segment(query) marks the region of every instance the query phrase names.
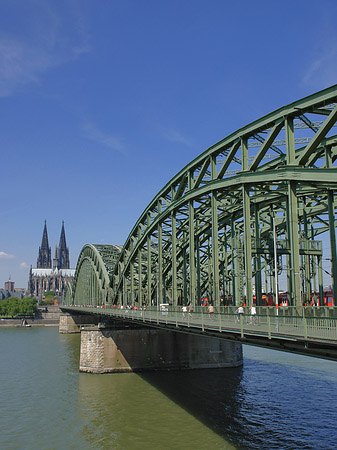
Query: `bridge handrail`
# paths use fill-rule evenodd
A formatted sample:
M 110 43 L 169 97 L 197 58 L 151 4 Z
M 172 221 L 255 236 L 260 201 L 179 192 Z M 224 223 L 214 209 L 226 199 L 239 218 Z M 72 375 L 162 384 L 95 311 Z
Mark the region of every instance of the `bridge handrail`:
M 177 308 L 173 308 L 168 311 L 161 311 L 154 307 L 143 309 L 123 309 L 104 307 L 88 307 L 76 306 L 74 307 L 61 307 L 66 310 L 95 314 L 101 316 L 111 316 L 123 319 L 154 323 L 158 326 L 163 325 L 173 325 L 176 327 L 187 327 L 202 330 L 212 330 L 223 332 L 239 333 L 243 338 L 245 334 L 253 335 L 266 336 L 270 339 L 274 337 L 285 339 L 294 338 L 311 339 L 333 341 L 337 341 L 337 316 L 308 317 L 304 314 L 300 315 L 279 316 L 270 314 L 258 314 L 254 316 L 246 312 L 243 314 L 238 314 L 234 312 L 222 313 L 217 312 L 209 314 L 205 308 L 191 312 L 193 313 L 184 312 Z

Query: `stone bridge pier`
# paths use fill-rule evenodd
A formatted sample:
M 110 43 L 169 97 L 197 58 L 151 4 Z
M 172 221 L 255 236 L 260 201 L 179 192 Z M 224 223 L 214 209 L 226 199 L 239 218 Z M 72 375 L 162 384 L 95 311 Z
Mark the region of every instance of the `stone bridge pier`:
M 212 337 L 207 337 L 151 327 L 119 321 L 106 324 L 100 322 L 93 324 L 94 318 L 89 315 L 81 315 L 61 314 L 59 333 L 81 333 L 80 362 L 79 371 L 93 373 L 107 373 L 148 371 L 235 367 L 243 364 L 242 344 Z
M 93 325 L 98 323 L 98 318 L 94 316 L 85 314 L 77 314 L 61 313 L 59 321 L 59 333 L 65 334 L 70 333 L 79 333 L 81 325 L 89 324 L 93 324 Z

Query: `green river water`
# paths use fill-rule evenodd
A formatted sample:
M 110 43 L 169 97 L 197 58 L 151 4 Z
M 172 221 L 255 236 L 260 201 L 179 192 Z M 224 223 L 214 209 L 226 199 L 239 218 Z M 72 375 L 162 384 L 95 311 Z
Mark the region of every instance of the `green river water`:
M 158 450 L 293 449 L 337 449 L 336 437 L 337 402 L 335 398 L 337 383 L 337 363 L 245 346 L 245 362 L 243 368 L 210 370 L 160 372 L 143 374 L 117 374 L 95 375 L 78 372 L 80 335 L 59 335 L 57 327 L 25 328 L 0 328 L 0 345 L 1 353 L 0 376 L 1 397 L 0 410 L 0 450 L 58 450 L 69 449 Z

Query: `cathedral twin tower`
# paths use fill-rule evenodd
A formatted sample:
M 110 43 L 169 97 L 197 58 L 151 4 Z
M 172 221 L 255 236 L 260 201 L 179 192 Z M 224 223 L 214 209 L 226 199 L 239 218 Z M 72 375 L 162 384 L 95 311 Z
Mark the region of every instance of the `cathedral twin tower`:
M 70 269 L 69 249 L 66 244 L 66 239 L 65 235 L 64 222 L 62 222 L 62 226 L 59 244 L 55 249 L 55 256 L 53 260 L 50 246 L 49 245 L 46 221 L 45 222 L 41 245 L 39 249 L 36 269 L 31 266 L 29 275 L 28 290 L 32 297 L 36 297 L 42 301 L 47 291 L 54 292 L 56 297 L 63 298 L 67 284 L 72 282 L 75 273 L 75 269 Z
M 45 222 L 43 234 L 41 246 L 39 248 L 39 252 L 37 262 L 37 268 L 46 268 L 69 269 L 70 267 L 69 254 L 69 250 L 66 245 L 65 231 L 64 226 L 64 220 L 62 223 L 61 235 L 60 237 L 59 246 L 56 246 L 55 251 L 55 255 L 52 265 L 51 251 L 51 247 L 49 247 L 47 228 L 46 221 Z

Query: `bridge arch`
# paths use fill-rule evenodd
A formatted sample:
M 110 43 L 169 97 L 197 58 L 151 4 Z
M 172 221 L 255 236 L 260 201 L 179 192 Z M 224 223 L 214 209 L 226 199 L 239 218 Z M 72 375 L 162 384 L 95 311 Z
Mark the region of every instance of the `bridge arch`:
M 335 197 L 337 189 L 337 136 L 332 133 L 337 120 L 337 85 L 285 106 L 238 130 L 206 150 L 175 175 L 152 200 L 135 224 L 117 258 L 102 258 L 97 246 L 84 246 L 77 265 L 72 297 L 75 303 L 81 299 L 89 304 L 102 303 L 104 299 L 120 305 L 157 305 L 168 302 L 175 305 L 189 302 L 197 306 L 205 296 L 216 305 L 245 302 L 251 304 L 255 294 L 257 304 L 261 304 L 263 292 L 270 292 L 277 298 L 279 274 L 282 270 L 286 278 L 287 302 L 291 305 L 299 305 L 309 301 L 312 292 L 323 302 L 322 236 L 327 235 L 330 248 L 331 272 L 334 302 L 337 298 L 337 261 L 336 248 Z M 90 291 L 94 289 L 94 299 Z
M 115 264 L 118 259 L 121 250 L 120 246 L 113 245 L 87 244 L 82 249 L 79 256 L 76 269 L 73 283 L 68 288 L 66 295 L 67 304 L 73 304 L 79 306 L 103 306 L 111 301 L 110 276 Z
M 254 291 L 260 304 L 263 291 L 276 293 L 277 273 L 287 266 L 287 302 L 298 306 L 304 300 L 308 301 L 313 290 L 323 297 L 322 258 L 322 242 L 316 238 L 329 231 L 332 265 L 332 280 L 336 280 L 335 198 L 337 184 L 336 158 L 337 140 L 331 131 L 336 126 L 337 112 L 337 85 L 325 90 L 281 108 L 242 128 L 208 149 L 183 168 L 154 198 L 138 220 L 124 245 L 119 262 L 116 266 L 111 281 L 114 303 L 136 303 L 152 305 L 167 302 L 200 304 L 201 297 L 206 296 L 218 305 L 223 301 L 252 303 Z

